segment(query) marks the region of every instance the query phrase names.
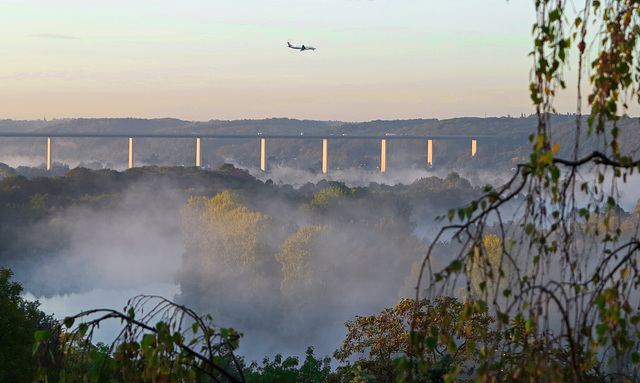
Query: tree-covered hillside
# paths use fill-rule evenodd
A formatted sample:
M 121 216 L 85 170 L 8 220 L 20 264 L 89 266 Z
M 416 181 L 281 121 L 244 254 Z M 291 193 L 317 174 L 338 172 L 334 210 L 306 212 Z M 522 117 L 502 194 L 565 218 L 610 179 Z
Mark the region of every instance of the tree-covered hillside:
M 456 141 L 435 140 L 433 147 L 433 168 L 449 171 L 466 169 L 509 170 L 517 163 L 527 157 L 529 149 L 528 135 L 535 129 L 537 118 L 533 116 L 514 118 L 461 118 L 444 120 L 430 119 L 382 121 L 351 123 L 285 119 L 280 119 L 193 122 L 171 119 L 70 119 L 46 121 L 24 121 L 0 120 L 0 131 L 5 132 L 155 133 L 172 134 L 256 134 L 256 139 L 202 139 L 202 165 L 214 169 L 228 162 L 240 167 L 253 169 L 260 167 L 260 147 L 259 134 L 298 135 L 325 135 L 329 140 L 329 170 L 352 168 L 377 171 L 380 164 L 380 142 L 376 140 L 331 139 L 332 136 L 391 135 L 445 136 L 451 135 L 490 136 L 479 141 L 476 155 L 471 157 L 471 144 L 468 140 Z M 55 138 L 53 142 L 53 160 L 75 167 L 78 163 L 88 167 L 126 168 L 128 160 L 128 143 L 126 139 L 108 138 Z M 190 166 L 195 164 L 195 141 L 191 139 L 135 139 L 134 148 L 136 166 L 145 165 L 173 166 L 178 165 Z M 269 167 L 290 167 L 298 169 L 321 171 L 322 145 L 320 141 L 267 139 L 267 154 Z M 0 143 L 1 162 L 36 166 L 44 162 L 46 151 L 46 139 L 30 138 L 1 138 Z M 427 152 L 426 141 L 387 140 L 387 170 L 427 169 Z M 551 120 L 553 127 L 553 141 L 558 143 L 561 153 L 573 149 L 573 125 L 576 116 L 554 115 Z M 631 150 L 640 144 L 637 121 L 630 119 L 621 123 L 622 150 Z M 587 138 L 585 129 L 580 150 L 587 151 L 603 147 L 605 143 L 597 141 L 595 137 Z
M 429 244 L 419 233 L 443 209 L 479 195 L 480 190 L 453 172 L 445 180 L 434 176 L 420 179 L 409 185 L 389 185 L 374 183 L 366 187 L 350 187 L 340 182 L 330 181 L 308 182 L 297 188 L 256 179 L 248 171 L 225 165 L 216 170 L 205 170 L 194 167 L 139 167 L 120 172 L 114 170 L 75 168 L 60 176 L 53 177 L 10 175 L 18 170 L 3 165 L 5 176 L 0 182 L 0 265 L 16 271 L 16 280 L 37 297 L 79 293 L 99 289 L 127 288 L 135 281 L 162 275 L 159 265 L 168 260 L 167 252 L 175 251 L 167 280 L 179 286 L 178 302 L 203 313 L 211 313 L 217 322 L 237 328 L 247 334 L 240 352 L 249 352 L 254 359 L 273 354 L 262 345 L 281 342 L 283 351 L 299 347 L 315 346 L 326 356 L 338 347 L 343 323 L 357 314 L 377 311 L 411 294 L 417 264 Z

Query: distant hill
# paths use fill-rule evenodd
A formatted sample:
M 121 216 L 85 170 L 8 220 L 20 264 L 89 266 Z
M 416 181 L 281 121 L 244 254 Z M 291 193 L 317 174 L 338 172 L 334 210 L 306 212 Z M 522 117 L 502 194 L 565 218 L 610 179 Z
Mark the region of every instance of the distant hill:
M 494 138 L 479 141 L 476 157 L 471 157 L 471 141 L 434 141 L 434 167 L 450 170 L 475 169 L 508 170 L 530 153 L 529 135 L 534 133 L 537 125 L 537 116 L 516 118 L 460 118 L 450 119 L 380 120 L 358 123 L 352 123 L 274 118 L 270 119 L 196 122 L 167 118 L 163 119 L 65 119 L 46 121 L 28 121 L 0 120 L 0 132 L 150 133 L 164 133 L 271 134 L 294 135 L 302 134 L 325 135 L 329 140 L 329 169 L 359 168 L 375 172 L 380 162 L 380 142 L 376 140 L 331 140 L 331 135 L 488 135 Z M 100 165 L 114 168 L 126 168 L 128 159 L 128 144 L 125 139 L 103 138 L 64 139 L 56 138 L 53 143 L 53 157 L 56 161 L 74 166 L 79 163 Z M 135 165 L 194 165 L 195 144 L 193 139 L 136 139 L 134 143 Z M 226 163 L 233 163 L 240 167 L 259 168 L 260 141 L 256 139 L 202 139 L 202 165 L 217 168 Z M 266 141 L 269 166 L 287 166 L 320 171 L 322 143 L 308 140 L 271 140 Z M 45 162 L 45 140 L 29 138 L 2 138 L 0 142 L 0 161 L 16 166 L 21 165 L 20 161 L 29 161 L 28 165 L 36 165 Z M 390 140 L 387 144 L 387 169 L 426 168 L 427 147 L 425 141 Z M 561 155 L 567 156 L 572 154 L 576 117 L 569 115 L 553 115 L 551 137 L 559 144 Z M 640 144 L 638 119 L 629 119 L 619 123 L 621 130 L 621 152 L 636 155 Z M 582 152 L 605 148 L 606 142 L 587 137 L 586 117 L 582 117 Z

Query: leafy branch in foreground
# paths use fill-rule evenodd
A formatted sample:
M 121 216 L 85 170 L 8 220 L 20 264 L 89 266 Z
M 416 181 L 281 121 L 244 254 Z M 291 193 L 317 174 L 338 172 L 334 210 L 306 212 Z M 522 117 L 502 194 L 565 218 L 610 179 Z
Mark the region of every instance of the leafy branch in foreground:
M 478 307 L 489 307 L 505 335 L 500 348 L 485 351 L 477 367 L 478 380 L 579 382 L 591 379 L 603 381 L 612 375 L 638 377 L 640 325 L 638 298 L 640 287 L 638 260 L 640 238 L 636 228 L 623 228 L 613 214 L 619 203 L 618 186 L 640 169 L 640 161 L 632 159 L 639 149 L 624 146 L 624 135 L 637 134 L 639 126 L 626 115 L 630 100 L 640 99 L 640 50 L 637 43 L 640 36 L 640 2 L 620 0 L 585 1 L 583 8 L 576 10 L 565 1 L 540 0 L 535 2 L 537 20 L 533 27 L 533 66 L 530 93 L 538 118 L 537 131 L 530 136 L 532 149 L 527 162 L 518 166 L 517 171 L 505 185 L 497 189 L 486 187 L 484 196 L 462 208 L 451 210 L 447 217 L 451 224 L 442 228 L 435 241 L 451 238 L 460 247 L 446 266 L 438 270 L 432 267 L 433 245 L 424 260 L 415 298 L 454 295 L 462 289 L 474 293 Z M 577 59 L 577 108 L 573 149 L 562 152 L 553 139 L 554 98 L 566 85 L 563 71 L 571 57 Z M 585 119 L 582 115 L 581 79 L 589 60 L 591 91 L 587 98 L 591 114 Z M 487 253 L 483 240 L 490 234 L 497 235 L 501 244 L 499 260 Z M 598 147 L 586 154 L 582 142 L 593 135 Z M 419 349 L 424 346 L 417 340 L 411 347 Z M 414 317 L 412 331 L 419 329 Z
M 115 380 L 121 382 L 142 382 L 150 380 L 154 382 L 245 382 L 241 368 L 233 353 L 238 346 L 241 335 L 231 328 L 216 329 L 213 325 L 211 316 L 201 317 L 191 310 L 161 297 L 141 295 L 131 299 L 122 312 L 109 309 L 90 310 L 65 318 L 63 324 L 70 332 L 64 334 L 61 344 L 46 331 L 36 333 L 34 353 L 38 359 L 40 380 L 50 382 L 98 382 Z M 111 345 L 98 347 L 91 344 L 95 330 L 109 320 L 119 320 L 123 328 Z

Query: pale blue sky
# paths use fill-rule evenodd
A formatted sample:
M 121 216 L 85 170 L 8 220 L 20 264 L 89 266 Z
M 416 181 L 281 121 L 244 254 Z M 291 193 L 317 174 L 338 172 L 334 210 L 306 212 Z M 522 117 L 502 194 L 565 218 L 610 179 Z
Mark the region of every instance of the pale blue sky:
M 200 0 L 167 1 L 113 0 L 4 0 L 0 6 L 0 118 L 28 119 L 74 117 L 173 117 L 192 120 L 282 117 L 354 121 L 379 119 L 517 115 L 532 112 L 527 90 L 530 66 L 531 28 L 534 18 L 533 3 L 525 0 L 321 0 L 236 0 L 232 1 Z M 317 51 L 300 52 L 286 48 L 286 42 L 316 46 Z

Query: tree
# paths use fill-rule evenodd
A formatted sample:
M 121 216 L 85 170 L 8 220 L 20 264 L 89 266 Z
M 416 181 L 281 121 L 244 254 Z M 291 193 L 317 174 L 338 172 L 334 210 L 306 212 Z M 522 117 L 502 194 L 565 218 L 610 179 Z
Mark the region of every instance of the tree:
M 308 383 L 325 382 L 331 373 L 330 358 L 326 357 L 320 360 L 314 356 L 314 351 L 312 347 L 308 347 L 306 351 L 306 356 L 304 362 L 301 366 L 298 357 L 288 357 L 283 359 L 282 354 L 276 354 L 272 362 L 268 358 L 264 358 L 261 366 L 255 361 L 245 368 L 244 371 L 247 383 Z
M 185 236 L 185 265 L 209 276 L 217 274 L 215 270 L 224 270 L 224 274 L 230 277 L 236 277 L 248 270 L 257 270 L 265 262 L 264 249 L 266 229 L 271 217 L 258 212 L 252 212 L 244 205 L 240 196 L 225 190 L 212 198 L 202 197 L 191 197 L 182 214 L 183 229 Z
M 13 274 L 11 270 L 0 267 L 0 381 L 7 382 L 28 382 L 35 376 L 36 370 L 34 360 L 31 354 L 35 331 L 53 327 L 54 321 L 52 317 L 48 316 L 38 309 L 39 301 L 32 302 L 26 301 L 20 296 L 23 290 L 19 283 L 10 281 Z
M 383 374 L 385 382 L 394 376 L 394 359 L 404 355 L 409 361 L 419 357 L 423 358 L 419 374 L 428 375 L 430 370 L 440 362 L 447 361 L 443 368 L 446 373 L 451 366 L 460 366 L 466 362 L 478 359 L 478 349 L 494 347 L 501 335 L 493 328 L 494 319 L 487 314 L 486 309 L 480 310 L 475 303 L 461 303 L 456 298 L 441 296 L 432 301 L 424 299 L 419 301 L 411 299 L 402 299 L 395 308 L 386 308 L 378 315 L 372 315 L 367 317 L 357 316 L 355 320 L 344 323 L 348 330 L 347 336 L 340 348 L 334 352 L 334 357 L 342 362 L 346 361 L 354 354 L 366 354 L 369 361 L 377 361 L 373 364 L 378 375 Z M 414 337 L 419 337 L 426 347 L 421 350 L 409 347 Z
M 327 206 L 330 206 L 332 201 L 340 199 L 352 195 L 352 191 L 347 188 L 344 184 L 340 183 L 334 183 L 334 185 L 326 188 L 314 194 L 313 198 L 306 207 L 306 208 L 311 210 L 326 209 Z
M 640 2 L 624 0 L 587 1 L 574 12 L 573 2 L 540 0 L 535 2 L 537 20 L 533 27 L 533 66 L 530 93 L 538 119 L 537 129 L 529 138 L 532 148 L 526 162 L 518 165 L 515 174 L 500 188 L 486 187 L 484 196 L 448 213 L 449 225 L 444 226 L 437 239 L 450 232 L 460 245 L 458 254 L 446 267 L 436 270 L 431 267 L 431 249 L 422 264 L 423 277 L 418 283 L 418 295 L 440 295 L 470 284 L 474 249 L 480 249 L 490 224 L 497 220 L 500 240 L 514 238 L 512 248 L 502 250 L 500 264 L 512 267 L 513 277 L 505 287 L 484 290 L 477 305 L 490 305 L 506 335 L 502 348 L 484 353 L 478 373 L 482 380 L 503 379 L 511 381 L 581 381 L 592 375 L 603 379 L 610 373 L 637 376 L 640 359 L 638 345 L 640 317 L 637 296 L 640 285 L 640 270 L 637 263 L 640 240 L 637 233 L 622 237 L 619 221 L 610 219 L 602 204 L 614 209 L 618 200 L 618 186 L 640 168 L 640 161 L 633 158 L 638 149 L 625 145 L 625 137 L 638 133 L 638 123 L 626 115 L 633 98 L 640 100 L 640 75 L 638 38 L 640 34 Z M 554 139 L 554 97 L 566 87 L 565 72 L 570 57 L 577 60 L 577 103 L 573 147 L 562 152 Z M 582 77 L 589 65 L 591 88 L 587 97 L 590 114 L 586 119 L 582 114 Z M 519 206 L 523 214 L 513 217 L 513 226 L 502 216 L 509 205 Z M 588 137 L 595 137 L 596 146 L 587 148 L 583 144 Z M 491 283 L 491 274 L 485 273 L 483 283 Z M 497 273 L 504 274 L 504 268 L 498 268 Z M 593 222 L 603 222 L 594 229 Z M 421 347 L 419 341 L 411 347 Z
M 327 226 L 313 226 L 300 228 L 297 232 L 286 239 L 282 246 L 282 252 L 276 255 L 276 259 L 282 266 L 282 273 L 281 290 L 284 292 L 291 292 L 297 281 L 308 285 L 312 284 L 313 277 L 313 268 L 311 261 L 317 254 L 316 247 L 320 245 L 318 237 L 332 230 Z
M 504 262 L 503 251 L 504 242 L 510 243 L 509 237 L 502 241 L 494 234 L 489 234 L 484 237 L 480 246 L 473 248 L 473 254 L 469 254 L 468 273 L 470 277 L 470 284 L 467 290 L 463 295 L 472 300 L 479 299 L 483 294 L 485 290 L 492 291 L 496 289 L 501 291 L 509 286 L 509 280 L 513 278 L 512 271 L 512 266 Z

